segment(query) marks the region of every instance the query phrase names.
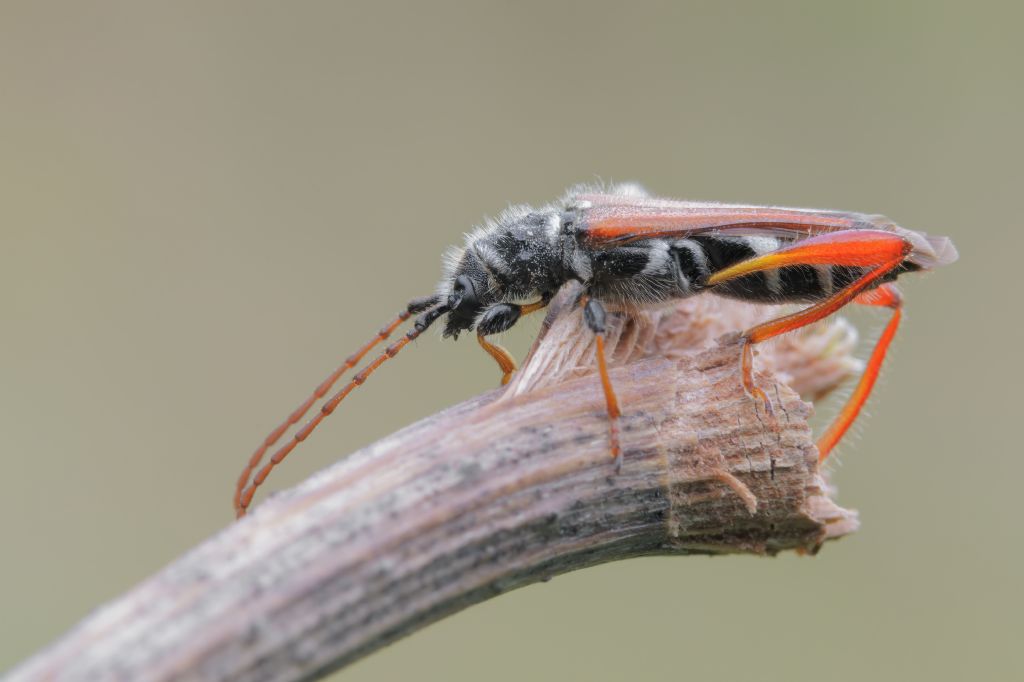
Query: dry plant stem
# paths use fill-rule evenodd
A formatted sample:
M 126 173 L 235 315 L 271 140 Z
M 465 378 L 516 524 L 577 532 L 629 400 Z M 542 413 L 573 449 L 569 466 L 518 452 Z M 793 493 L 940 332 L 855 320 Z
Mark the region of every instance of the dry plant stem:
M 768 423 L 742 391 L 738 377 L 738 344 L 707 342 L 725 314 L 734 325 L 746 311 L 720 312 L 703 318 L 707 333 L 672 347 L 677 313 L 615 318 L 609 338 L 615 385 L 623 406 L 624 467 L 617 476 L 609 455 L 603 397 L 594 374 L 576 377 L 593 357 L 590 337 L 581 333 L 576 314 L 556 315 L 511 385 L 430 417 L 344 459 L 294 489 L 272 496 L 250 516 L 224 530 L 117 600 L 101 608 L 63 638 L 11 673 L 8 680 L 310 680 L 343 666 L 433 621 L 506 591 L 589 565 L 643 555 L 680 554 L 775 553 L 784 549 L 817 550 L 823 542 L 856 529 L 856 515 L 835 505 L 817 468 L 816 455 L 805 420 L 810 407 L 768 373 L 757 378 L 776 403 L 777 422 Z M 789 347 L 762 353 L 763 366 L 785 365 L 788 351 L 791 377 L 819 362 L 841 377 L 846 354 L 803 356 Z M 701 319 L 688 308 L 690 334 Z

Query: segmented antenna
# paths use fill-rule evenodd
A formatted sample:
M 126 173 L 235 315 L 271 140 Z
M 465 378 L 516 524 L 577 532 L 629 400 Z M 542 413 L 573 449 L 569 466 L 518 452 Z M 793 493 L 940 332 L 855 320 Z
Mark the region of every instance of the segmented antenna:
M 381 342 L 385 340 L 403 323 L 413 315 L 425 310 L 437 302 L 436 295 L 411 301 L 406 308 L 390 322 L 379 330 L 374 337 L 346 359 L 344 363 L 319 384 L 312 394 L 288 416 L 288 418 L 269 434 L 250 457 L 238 479 L 233 503 L 237 514 L 240 507 L 241 496 L 253 471 L 259 464 L 268 449 L 277 442 L 286 431 L 303 417 L 315 402 L 324 396 L 344 373 L 358 364 L 366 354 Z
M 372 348 L 385 339 L 403 322 L 411 316 L 437 303 L 439 299 L 435 296 L 415 300 L 390 323 L 320 384 L 311 396 L 291 414 L 285 422 L 271 433 L 251 457 L 236 485 L 235 504 L 237 518 L 244 516 L 258 487 L 263 483 L 275 466 L 281 463 L 298 444 L 306 439 L 325 417 L 331 414 L 345 397 L 361 384 L 383 363 L 397 354 L 449 309 L 444 304 L 421 315 L 404 337 L 390 346 L 379 356 L 359 372 L 340 390 L 324 403 L 319 412 L 294 434 L 292 439 L 279 448 L 257 473 L 248 487 L 249 477 L 259 464 L 264 454 L 283 434 L 291 426 L 301 419 L 315 401 L 325 395 L 342 374 L 360 361 Z
M 308 398 L 301 404 L 275 429 L 270 433 L 252 454 L 237 481 L 234 499 L 234 506 L 236 514 L 240 508 L 241 496 L 253 471 L 259 464 L 268 449 L 277 442 L 286 431 L 303 417 L 315 402 L 323 397 L 343 374 L 354 366 L 373 348 L 392 334 L 394 330 L 410 317 L 411 313 L 407 310 L 402 312 L 393 320 L 378 331 L 377 335 L 346 359 L 343 364 L 322 381 Z
M 403 311 L 393 320 L 379 330 L 376 336 L 347 358 L 343 364 L 322 381 L 308 398 L 289 415 L 287 419 L 269 434 L 251 456 L 237 480 L 233 504 L 237 515 L 240 508 L 241 497 L 253 471 L 259 464 L 268 449 L 278 441 L 285 432 L 305 415 L 313 404 L 324 396 L 344 373 L 356 365 L 370 350 L 390 336 L 398 327 L 412 316 L 428 308 L 437 302 L 436 296 L 412 300 Z

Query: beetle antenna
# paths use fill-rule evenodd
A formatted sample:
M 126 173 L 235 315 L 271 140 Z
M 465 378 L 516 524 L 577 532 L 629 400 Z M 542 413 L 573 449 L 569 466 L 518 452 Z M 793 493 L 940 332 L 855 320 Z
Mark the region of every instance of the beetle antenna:
M 237 481 L 234 502 L 235 513 L 240 515 L 242 495 L 252 473 L 260 463 L 268 449 L 276 443 L 290 427 L 298 422 L 305 415 L 315 402 L 324 396 L 344 373 L 360 362 L 366 354 L 381 342 L 387 339 L 398 327 L 412 316 L 430 308 L 438 303 L 439 297 L 435 295 L 412 300 L 393 320 L 379 330 L 375 336 L 349 357 L 343 363 L 321 382 L 309 397 L 301 404 L 276 428 L 270 433 L 252 454 Z
M 358 386 L 364 383 L 369 376 L 387 360 L 394 357 L 406 346 L 420 335 L 450 309 L 446 304 L 432 308 L 418 317 L 413 326 L 402 338 L 386 348 L 383 353 L 357 373 L 348 383 L 332 396 L 308 422 L 293 435 L 292 439 L 279 448 L 254 476 L 248 488 L 237 493 L 236 517 L 244 516 L 258 487 L 263 483 L 275 466 L 281 463 L 294 448 L 311 434 L 325 417 L 331 414 L 342 400 Z M 361 351 L 360 359 L 378 341 L 371 341 Z M 296 410 L 297 417 L 289 425 L 300 418 L 308 408 L 304 402 L 302 411 Z M 391 331 L 401 323 L 401 319 L 382 329 Z M 258 465 L 259 459 L 254 456 L 257 461 L 246 468 L 250 472 Z M 437 303 L 437 297 L 431 297 L 429 306 Z M 336 378 L 334 372 L 328 379 L 332 385 Z M 343 372 L 348 360 L 336 374 Z M 325 380 L 327 387 L 324 391 L 329 390 L 330 385 Z M 428 299 L 422 299 L 419 303 L 424 304 Z M 262 449 L 264 453 L 269 446 L 265 445 Z M 377 340 L 387 338 L 378 335 Z M 267 437 L 272 445 L 277 439 L 271 440 Z M 281 437 L 275 432 L 270 435 Z M 243 486 L 241 478 L 239 484 Z

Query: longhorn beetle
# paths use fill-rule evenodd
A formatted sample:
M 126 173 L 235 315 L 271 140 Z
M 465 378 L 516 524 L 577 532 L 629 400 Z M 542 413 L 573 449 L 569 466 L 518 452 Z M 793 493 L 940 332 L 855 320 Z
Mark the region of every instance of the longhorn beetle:
M 584 185 L 569 191 L 561 200 L 542 208 L 513 207 L 466 236 L 465 245 L 446 254 L 443 276 L 434 295 L 414 300 L 330 375 L 253 453 L 237 482 L 234 504 L 238 516 L 244 515 L 256 490 L 271 472 L 347 395 L 444 315 L 444 338 L 475 330 L 478 343 L 498 364 L 506 384 L 517 366 L 508 351 L 486 338 L 509 329 L 523 316 L 544 308 L 563 285 L 575 279 L 583 288 L 578 302 L 586 323 L 595 336 L 597 365 L 608 410 L 610 454 L 621 466 L 620 409 L 607 370 L 604 341 L 606 304 L 622 310 L 662 304 L 706 292 L 761 303 L 808 303 L 805 309 L 759 324 L 741 333 L 740 375 L 744 391 L 771 413 L 771 402 L 753 380 L 752 345 L 821 320 L 849 303 L 888 307 L 893 312 L 852 395 L 817 444 L 822 462 L 854 421 L 872 389 L 901 317 L 902 297 L 892 282 L 904 273 L 930 269 L 956 261 L 957 253 L 951 241 L 902 228 L 883 216 L 834 211 L 703 203 L 650 197 L 637 185 L 625 184 L 604 192 Z M 417 316 L 410 330 L 354 376 L 257 471 L 267 450 L 376 345 L 412 316 Z

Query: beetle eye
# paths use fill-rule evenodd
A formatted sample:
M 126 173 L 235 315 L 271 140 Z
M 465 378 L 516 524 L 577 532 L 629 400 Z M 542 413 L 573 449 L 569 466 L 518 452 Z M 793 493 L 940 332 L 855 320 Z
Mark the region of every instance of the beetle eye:
M 465 275 L 461 275 L 454 281 L 452 292 L 449 297 L 448 302 L 449 308 L 454 311 L 464 307 L 472 309 L 479 305 L 478 298 L 472 280 Z

